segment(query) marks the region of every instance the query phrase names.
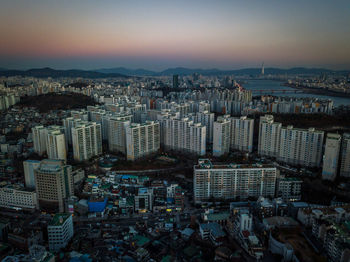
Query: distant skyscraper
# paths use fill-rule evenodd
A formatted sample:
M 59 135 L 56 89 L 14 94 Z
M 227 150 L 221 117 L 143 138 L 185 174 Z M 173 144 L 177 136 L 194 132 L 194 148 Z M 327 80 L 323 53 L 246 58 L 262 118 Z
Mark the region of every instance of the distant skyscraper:
M 350 177 L 350 133 L 344 133 L 343 138 L 341 149 L 341 159 L 340 176 L 349 177 Z
M 177 75 L 173 75 L 173 88 L 178 88 L 179 86 L 179 76 Z
M 261 75 L 264 75 L 264 63 L 263 61 L 261 71 Z
M 336 177 L 337 173 L 339 156 L 341 141 L 341 135 L 332 133 L 328 133 L 327 135 L 325 149 L 323 160 L 322 178 L 326 180 L 330 180 L 333 181 Z

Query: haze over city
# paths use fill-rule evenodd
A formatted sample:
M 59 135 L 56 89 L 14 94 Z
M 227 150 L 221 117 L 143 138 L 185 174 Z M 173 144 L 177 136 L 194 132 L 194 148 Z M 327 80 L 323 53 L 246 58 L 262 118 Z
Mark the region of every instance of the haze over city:
M 207 1 L 140 1 L 136 0 L 128 1 L 38 1 L 2 0 L 0 12 L 0 67 L 12 69 L 26 69 L 36 67 L 51 67 L 59 69 L 93 69 L 123 66 L 127 67 L 160 70 L 170 67 L 183 66 L 194 68 L 209 68 L 232 69 L 260 66 L 263 60 L 267 66 L 285 68 L 298 66 L 311 67 L 324 67 L 332 69 L 350 69 L 350 2 L 346 0 L 329 1 L 325 0 L 295 1 Z
M 100 262 L 300 262 L 350 262 L 350 0 L 179 0 L 175 1 L 157 0 L 1 0 L 0 9 L 0 262 Z

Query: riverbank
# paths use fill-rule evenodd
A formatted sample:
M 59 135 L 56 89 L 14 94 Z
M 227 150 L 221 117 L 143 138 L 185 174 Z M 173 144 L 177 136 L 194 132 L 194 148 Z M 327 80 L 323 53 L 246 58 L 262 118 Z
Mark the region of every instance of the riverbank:
M 301 90 L 305 93 L 314 94 L 325 95 L 335 97 L 342 97 L 349 98 L 350 100 L 350 93 L 339 92 L 330 90 L 326 90 L 323 88 L 312 88 L 304 86 L 298 86 L 294 84 L 284 83 L 283 86 L 286 86 L 292 88 Z

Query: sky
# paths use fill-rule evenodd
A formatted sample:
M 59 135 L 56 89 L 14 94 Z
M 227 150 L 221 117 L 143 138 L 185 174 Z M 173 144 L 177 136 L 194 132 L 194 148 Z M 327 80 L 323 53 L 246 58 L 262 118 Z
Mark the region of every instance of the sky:
M 141 68 L 157 70 L 180 66 L 195 68 L 210 68 L 233 69 L 252 67 L 260 67 L 263 61 L 266 67 L 277 67 L 286 68 L 298 66 L 313 67 L 324 67 L 332 69 L 350 69 L 350 0 L 344 0 L 221 0 L 179 0 L 173 1 L 159 0 L 1 0 L 0 9 L 0 67 L 12 69 L 25 69 L 37 67 L 51 67 L 59 69 L 92 69 L 118 67 Z

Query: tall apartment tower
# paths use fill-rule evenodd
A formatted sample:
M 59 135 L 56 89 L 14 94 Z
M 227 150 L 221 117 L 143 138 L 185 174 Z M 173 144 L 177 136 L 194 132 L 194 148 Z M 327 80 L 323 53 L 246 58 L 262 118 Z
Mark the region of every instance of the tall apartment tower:
M 109 150 L 112 152 L 120 152 L 124 154 L 126 154 L 126 129 L 131 123 L 132 115 L 128 115 L 130 116 L 114 116 L 109 118 L 108 121 L 108 142 Z
M 214 122 L 213 143 L 213 155 L 218 157 L 226 154 L 229 153 L 230 148 L 231 136 L 231 122 L 229 116 L 226 116 L 222 117 L 218 117 L 217 121 L 215 122 Z
M 336 177 L 338 169 L 339 154 L 341 145 L 341 135 L 333 133 L 328 133 L 326 139 L 325 150 L 323 158 L 322 179 L 334 181 Z
M 88 160 L 93 157 L 102 154 L 102 134 L 101 125 L 94 122 L 87 122 L 83 121 L 78 123 L 75 127 L 72 127 L 72 135 L 73 149 L 74 159 L 77 161 L 83 161 Z
M 49 159 L 57 159 L 66 160 L 67 156 L 66 147 L 65 135 L 64 134 L 61 130 L 54 127 L 52 128 L 48 128 L 47 133 L 46 142 L 47 154 Z
M 215 114 L 210 112 L 211 111 L 201 111 L 197 112 L 194 118 L 194 120 L 196 123 L 200 123 L 204 126 L 206 127 L 206 141 L 208 144 L 213 142 L 213 132 L 214 120 Z
M 173 150 L 181 152 L 193 153 L 199 155 L 205 155 L 206 151 L 206 127 L 201 125 L 200 123 L 195 123 L 187 118 L 178 119 L 178 118 L 169 116 L 171 117 L 165 117 L 161 120 L 162 132 L 162 140 L 161 142 L 165 150 Z
M 46 207 L 50 209 L 58 209 L 60 213 L 64 211 L 64 200 L 69 197 L 74 195 L 74 187 L 72 173 L 72 167 L 69 165 L 65 165 L 64 160 L 53 160 L 47 159 L 41 161 L 38 167 L 34 169 L 35 183 L 36 192 L 40 207 Z
M 259 128 L 258 152 L 259 155 L 273 157 L 277 157 L 279 149 L 280 135 L 282 124 L 280 123 L 274 122 L 274 118 L 273 115 L 266 115 L 260 117 Z
M 41 156 L 42 155 L 46 152 L 46 143 L 47 129 L 43 126 L 36 126 L 32 128 L 33 141 L 34 151 Z
M 350 133 L 344 133 L 343 135 L 343 139 L 341 149 L 341 157 L 340 172 L 340 176 L 346 177 L 350 177 Z
M 23 166 L 25 178 L 25 186 L 30 189 L 35 189 L 35 181 L 34 170 L 40 165 L 40 161 L 36 160 L 27 160 L 23 161 Z
M 320 166 L 322 155 L 324 132 L 313 129 L 315 128 L 303 129 L 295 128 L 292 126 L 289 126 L 281 128 L 280 143 L 279 151 L 277 159 L 282 162 L 294 165 L 300 165 L 310 167 L 315 167 Z
M 141 158 L 156 152 L 160 149 L 160 127 L 159 123 L 152 121 L 147 121 L 143 124 L 139 124 L 133 123 L 126 127 L 126 141 L 127 155 L 127 159 L 133 161 L 139 158 Z
M 243 116 L 239 118 L 231 118 L 231 144 L 230 142 L 231 149 L 247 152 L 252 152 L 253 148 L 253 141 L 254 123 L 254 119 L 247 118 L 246 116 Z

